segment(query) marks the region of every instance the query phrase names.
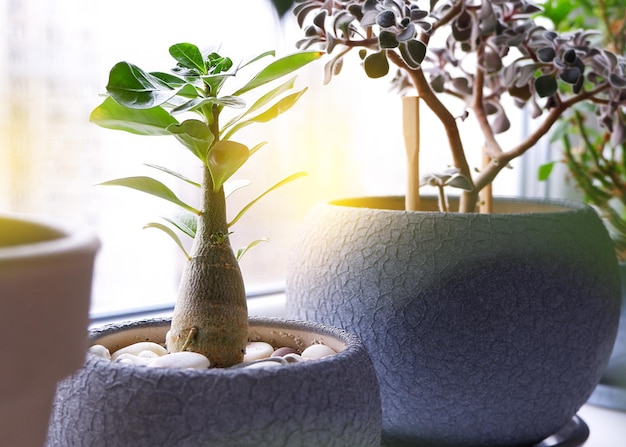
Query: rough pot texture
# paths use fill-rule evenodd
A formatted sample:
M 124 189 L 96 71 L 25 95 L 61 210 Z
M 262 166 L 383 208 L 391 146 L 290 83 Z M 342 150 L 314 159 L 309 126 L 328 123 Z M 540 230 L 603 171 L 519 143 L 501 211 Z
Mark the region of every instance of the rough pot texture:
M 617 335 L 616 339 L 610 359 L 599 384 L 588 401 L 594 405 L 622 411 L 626 411 L 626 262 L 621 261 L 619 265 L 620 269 L 622 287 L 621 292 L 622 304 Z
M 81 370 L 59 385 L 47 445 L 51 447 L 79 446 L 134 447 L 175 446 L 180 447 L 307 446 L 380 447 L 381 416 L 380 399 L 375 372 L 365 349 L 357 337 L 344 331 L 315 323 L 256 317 L 250 317 L 249 338 L 299 348 L 319 341 L 342 352 L 318 360 L 262 369 L 224 369 L 190 370 L 139 367 L 120 364 L 90 355 Z M 163 342 L 170 320 L 150 320 L 119 326 L 110 326 L 91 332 L 91 342 L 103 344 L 112 350 L 140 341 Z
M 320 205 L 311 212 L 293 254 L 287 277 L 287 314 L 341 327 L 358 334 L 370 353 L 380 381 L 383 409 L 383 446 L 512 446 L 533 444 L 561 429 L 575 414 L 595 388 L 609 357 L 618 324 L 620 293 L 618 266 L 608 234 L 595 212 L 588 205 L 551 202 L 496 201 L 495 215 L 402 211 L 403 197 L 345 200 Z
M 0 350 L 3 356 L 0 365 L 0 443 L 7 446 L 40 447 L 44 442 L 56 383 L 81 367 L 87 343 L 88 314 L 90 303 L 93 263 L 99 243 L 92 231 L 46 218 L 19 215 L 0 215 Z M 43 340 L 53 340 L 59 349 L 38 349 Z

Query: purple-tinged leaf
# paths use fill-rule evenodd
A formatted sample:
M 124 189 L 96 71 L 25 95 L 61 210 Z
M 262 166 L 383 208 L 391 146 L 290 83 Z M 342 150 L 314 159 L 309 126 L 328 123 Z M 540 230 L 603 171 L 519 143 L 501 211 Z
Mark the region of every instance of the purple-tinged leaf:
M 423 61 L 426 55 L 427 48 L 425 44 L 418 40 L 414 39 L 407 42 L 403 42 L 400 46 L 400 51 L 403 58 L 408 65 L 413 69 L 417 69 Z
M 492 130 L 493 128 L 494 133 L 498 134 L 506 132 L 510 127 L 510 122 L 506 114 L 503 109 L 500 109 L 496 115 L 495 118 L 491 124 Z
M 558 88 L 558 86 L 555 77 L 552 75 L 543 75 L 535 79 L 534 83 L 535 89 L 540 97 L 549 97 L 555 94 Z
M 560 72 L 559 77 L 565 82 L 569 84 L 575 84 L 579 83 L 582 74 L 578 68 L 572 67 L 573 68 L 568 68 Z
M 376 19 L 376 23 L 380 26 L 384 28 L 388 28 L 396 25 L 396 17 L 395 13 L 391 10 L 384 10 L 377 15 Z
M 400 41 L 407 41 L 415 37 L 416 31 L 415 26 L 413 23 L 409 23 L 406 28 L 397 35 L 397 40 Z
M 536 52 L 537 56 L 537 57 L 541 62 L 548 63 L 552 62 L 556 55 L 556 54 L 555 50 L 551 47 L 545 47 L 540 49 Z
M 609 76 L 609 81 L 612 86 L 617 88 L 622 89 L 626 88 L 626 78 L 622 76 L 620 76 L 612 72 Z

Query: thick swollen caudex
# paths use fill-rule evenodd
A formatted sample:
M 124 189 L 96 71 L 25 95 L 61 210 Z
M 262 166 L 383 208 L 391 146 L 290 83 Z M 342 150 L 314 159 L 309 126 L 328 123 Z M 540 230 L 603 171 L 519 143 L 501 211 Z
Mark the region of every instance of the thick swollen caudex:
M 167 337 L 167 347 L 170 352 L 187 351 L 197 352 L 207 356 L 214 367 L 228 367 L 242 362 L 247 340 L 247 308 L 245 292 L 242 276 L 231 247 L 227 242 L 213 243 L 210 249 L 204 249 L 202 255 L 194 257 L 189 261 L 183 274 L 177 302 L 172 321 L 172 326 Z
M 169 352 L 190 351 L 202 354 L 208 357 L 213 367 L 228 367 L 242 362 L 247 340 L 248 316 L 244 281 L 236 258 L 229 242 L 225 199 L 223 187 L 214 192 L 209 170 L 205 169 L 205 178 L 203 188 L 203 211 L 199 217 L 191 258 L 185 266 L 173 315 L 171 329 L 166 339 Z

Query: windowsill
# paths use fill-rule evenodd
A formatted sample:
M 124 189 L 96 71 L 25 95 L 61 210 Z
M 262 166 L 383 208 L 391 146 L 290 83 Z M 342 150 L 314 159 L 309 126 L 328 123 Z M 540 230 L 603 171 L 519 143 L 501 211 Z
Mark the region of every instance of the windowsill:
M 92 317 L 91 327 L 96 327 L 111 323 L 148 318 L 159 318 L 172 317 L 173 306 L 161 306 L 152 308 L 144 308 L 126 312 L 99 314 Z M 248 312 L 250 316 L 286 317 L 285 302 L 285 295 L 281 292 L 276 292 L 252 297 L 248 299 Z
M 590 435 L 583 447 L 623 447 L 626 439 L 626 412 L 611 410 L 587 404 L 581 408 L 578 414 L 588 426 L 590 430 Z

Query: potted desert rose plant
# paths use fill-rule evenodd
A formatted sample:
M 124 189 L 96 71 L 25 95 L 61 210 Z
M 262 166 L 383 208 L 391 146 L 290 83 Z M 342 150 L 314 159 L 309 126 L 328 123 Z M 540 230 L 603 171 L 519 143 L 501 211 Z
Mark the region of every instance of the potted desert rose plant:
M 228 222 L 226 211 L 226 182 L 264 143 L 251 148 L 232 138 L 237 131 L 249 125 L 269 121 L 292 107 L 306 89 L 293 92 L 295 78 L 291 77 L 266 90 L 251 103 L 244 100 L 250 92 L 285 77 L 321 56 L 317 51 L 300 52 L 274 60 L 225 94 L 233 79 L 274 54 L 268 51 L 240 65 L 212 50 L 202 52 L 193 44 L 179 43 L 168 50 L 177 63 L 171 73 L 148 72 L 128 62 L 117 63 L 110 72 L 106 100 L 93 111 L 90 120 L 103 127 L 145 135 L 171 135 L 198 158 L 204 175 L 200 182 L 161 166 L 156 169 L 199 187 L 199 205 L 187 204 L 162 182 L 150 177 L 132 177 L 105 182 L 152 194 L 181 206 L 184 214 L 166 218 L 168 224 L 153 224 L 174 238 L 182 248 L 178 230 L 193 237 L 172 319 L 143 321 L 91 330 L 92 348 L 83 368 L 58 386 L 48 440 L 49 446 L 97 445 L 105 438 L 108 446 L 200 445 L 205 446 L 254 446 L 274 443 L 287 446 L 376 446 L 380 444 L 380 402 L 375 373 L 365 349 L 355 337 L 343 331 L 313 323 L 248 317 L 245 290 L 237 259 L 228 241 L 233 223 L 264 194 L 292 179 L 293 175 L 269 189 Z M 249 364 L 250 355 L 265 348 L 289 350 L 291 356 Z M 302 352 L 301 360 L 309 346 L 336 354 L 314 361 L 295 361 L 294 351 Z M 227 119 L 226 111 L 238 112 Z
M 417 95 L 403 97 L 403 125 L 408 161 L 408 189 L 404 197 L 376 197 L 336 200 L 313 208 L 295 247 L 287 278 L 287 302 L 289 314 L 349 329 L 361 336 L 377 368 L 383 404 L 383 445 L 474 446 L 531 445 L 562 429 L 571 434 L 574 417 L 597 385 L 614 343 L 619 312 L 619 274 L 611 240 L 595 211 L 588 205 L 558 201 L 491 200 L 490 186 L 496 175 L 545 136 L 564 113 L 579 104 L 596 104 L 599 124 L 610 130 L 623 126 L 626 85 L 626 59 L 592 42 L 592 31 L 580 30 L 562 33 L 547 29 L 534 19 L 542 9 L 530 1 L 445 0 L 424 2 L 399 0 L 296 0 L 293 12 L 304 33 L 298 48 L 320 48 L 327 52 L 326 81 L 339 74 L 350 53 L 357 52 L 367 75 L 373 79 L 394 75 L 392 82 L 401 93 Z M 419 174 L 419 103 L 425 104 L 443 124 L 452 166 L 428 175 Z M 510 128 L 507 109 L 515 102 L 535 118 L 534 131 L 512 147 L 502 147 L 498 135 Z M 420 197 L 419 184 L 462 188 L 458 199 Z M 482 132 L 481 140 L 461 138 L 460 127 L 471 121 Z M 472 146 L 482 153 L 483 165 L 472 168 L 465 152 Z
M 556 144 L 561 143 L 562 159 L 542 165 L 538 173 L 541 181 L 549 178 L 556 163 L 562 162 L 567 168 L 569 175 L 583 196 L 584 200 L 596 208 L 606 224 L 616 249 L 622 281 L 622 307 L 617 339 L 609 362 L 600 383 L 589 400 L 594 404 L 626 410 L 626 166 L 625 162 L 626 146 L 624 139 L 626 128 L 621 122 L 612 128 L 600 127 L 594 117 L 598 110 L 594 104 L 583 104 L 568 111 L 553 130 L 551 140 Z M 544 4 L 545 16 L 553 22 L 556 29 L 570 29 L 579 24 L 600 31 L 598 38 L 609 48 L 617 54 L 626 55 L 626 33 L 625 0 L 608 0 L 597 2 L 583 0 L 574 5 L 564 0 L 551 0 Z

